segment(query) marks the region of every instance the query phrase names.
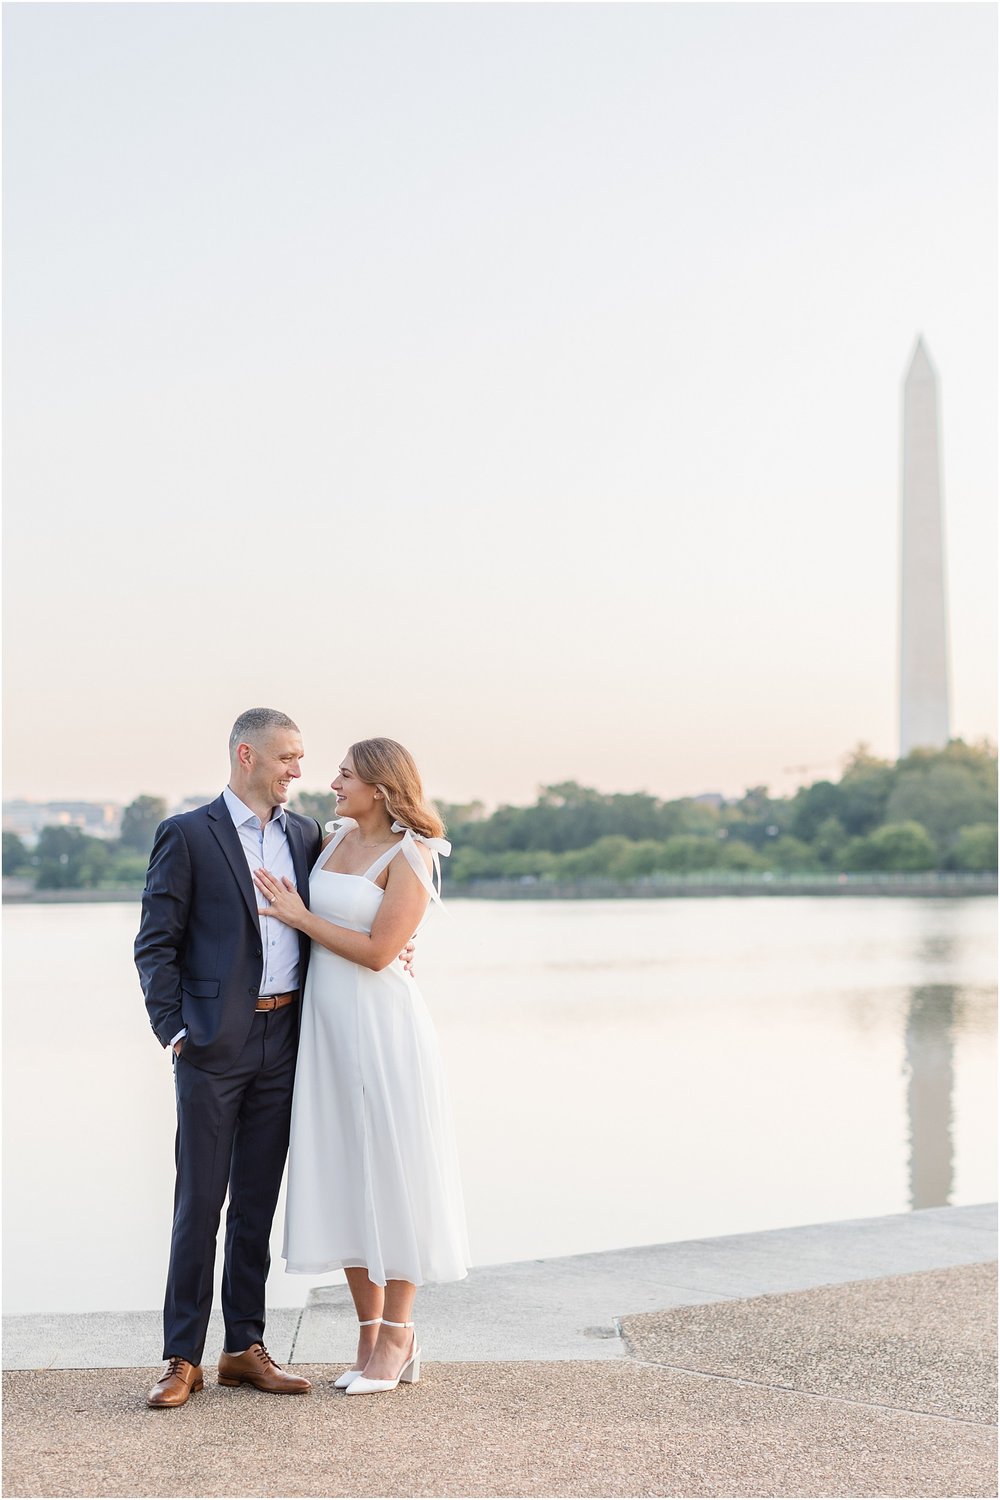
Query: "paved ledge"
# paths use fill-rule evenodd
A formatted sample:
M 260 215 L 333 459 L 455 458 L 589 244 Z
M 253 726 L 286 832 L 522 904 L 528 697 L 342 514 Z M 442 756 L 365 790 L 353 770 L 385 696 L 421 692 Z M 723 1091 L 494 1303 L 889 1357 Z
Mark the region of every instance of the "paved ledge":
M 478 1268 L 463 1282 L 427 1288 L 417 1295 L 421 1335 L 443 1360 L 612 1360 L 625 1358 L 616 1320 L 627 1314 L 774 1293 L 991 1260 L 996 1255 L 996 1205 L 976 1205 L 805 1226 Z M 354 1312 L 346 1287 L 315 1288 L 303 1314 L 293 1350 L 294 1359 L 317 1364 L 349 1358 L 355 1337 Z
M 2 1365 L 4 1369 L 50 1369 L 57 1370 L 144 1367 L 159 1360 L 163 1339 L 161 1310 L 39 1315 L 7 1315 L 2 1318 Z M 267 1343 L 279 1363 L 290 1359 L 302 1308 L 277 1308 L 268 1312 Z M 223 1346 L 224 1331 L 221 1310 L 214 1310 L 210 1323 L 205 1357 L 212 1359 Z
M 9 1371 L 4 1374 L 4 1493 L 9 1496 L 440 1496 L 916 1497 L 995 1496 L 995 1266 L 982 1263 L 742 1299 L 727 1298 L 624 1319 L 629 1359 L 440 1363 L 423 1335 L 425 1362 L 419 1384 L 371 1399 L 351 1399 L 334 1389 L 329 1364 L 296 1364 L 314 1383 L 309 1396 L 282 1399 L 217 1385 L 209 1368 L 205 1387 L 176 1412 L 150 1412 L 144 1395 L 160 1368 L 89 1371 Z
M 419 1331 L 427 1351 L 440 1361 L 622 1361 L 628 1358 L 618 1321 L 630 1315 L 988 1262 L 996 1257 L 996 1204 L 937 1209 L 478 1268 L 463 1282 L 425 1288 L 418 1296 Z M 149 1367 L 157 1362 L 161 1345 L 161 1317 L 159 1311 L 11 1316 L 3 1318 L 3 1367 L 9 1370 Z M 305 1310 L 280 1308 L 269 1313 L 267 1342 L 278 1360 L 321 1365 L 346 1361 L 353 1351 L 356 1324 L 346 1285 L 313 1290 Z M 221 1317 L 215 1313 L 205 1356 L 210 1359 L 222 1345 Z

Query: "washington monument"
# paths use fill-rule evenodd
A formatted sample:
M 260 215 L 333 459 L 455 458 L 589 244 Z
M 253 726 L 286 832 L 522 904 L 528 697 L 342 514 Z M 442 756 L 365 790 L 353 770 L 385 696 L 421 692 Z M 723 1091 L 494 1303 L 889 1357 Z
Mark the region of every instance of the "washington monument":
M 948 660 L 938 416 L 937 380 L 922 339 L 918 339 L 905 381 L 904 390 L 900 590 L 900 758 L 917 747 L 943 748 L 950 738 Z

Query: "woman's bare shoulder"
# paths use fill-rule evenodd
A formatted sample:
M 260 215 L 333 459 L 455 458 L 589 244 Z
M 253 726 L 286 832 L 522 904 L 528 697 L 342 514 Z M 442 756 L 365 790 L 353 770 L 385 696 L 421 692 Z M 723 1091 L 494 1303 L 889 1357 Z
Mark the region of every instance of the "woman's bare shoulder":
M 405 880 L 408 876 L 412 879 L 417 879 L 406 858 L 393 858 L 388 865 L 388 872 L 391 879 L 394 875 L 397 880 Z M 412 844 L 417 850 L 429 873 L 433 863 L 432 852 L 418 839 L 412 839 Z M 401 837 L 399 845 L 404 841 Z
M 415 846 L 429 872 L 433 865 L 433 855 L 431 850 L 423 843 L 419 840 L 415 840 Z

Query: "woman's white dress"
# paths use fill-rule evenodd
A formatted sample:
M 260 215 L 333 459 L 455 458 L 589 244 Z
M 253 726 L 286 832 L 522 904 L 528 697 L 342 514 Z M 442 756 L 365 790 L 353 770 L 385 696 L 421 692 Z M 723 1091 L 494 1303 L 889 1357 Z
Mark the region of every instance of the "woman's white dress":
M 354 963 L 313 942 L 305 987 L 293 1101 L 283 1257 L 291 1274 L 313 1274 L 346 1267 L 366 1267 L 372 1283 L 401 1279 L 416 1283 L 457 1280 L 466 1276 L 469 1255 L 456 1147 L 441 1058 L 432 1021 L 417 984 L 397 959 L 378 973 Z M 344 818 L 314 866 L 310 879 L 310 910 L 340 926 L 369 933 L 384 895 L 374 879 L 394 857 L 404 857 L 438 900 L 415 842 L 448 852 L 444 842 L 423 839 L 409 831 L 363 875 L 348 875 L 323 868 L 354 821 Z

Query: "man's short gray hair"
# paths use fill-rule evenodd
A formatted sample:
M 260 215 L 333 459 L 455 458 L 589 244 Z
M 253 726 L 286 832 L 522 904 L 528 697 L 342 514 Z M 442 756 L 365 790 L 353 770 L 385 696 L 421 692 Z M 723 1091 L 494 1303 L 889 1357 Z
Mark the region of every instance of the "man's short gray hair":
M 235 756 L 238 746 L 242 743 L 247 743 L 259 748 L 262 739 L 273 730 L 288 730 L 299 732 L 298 727 L 290 717 L 279 711 L 262 707 L 248 709 L 240 714 L 233 726 L 229 740 L 229 750 L 231 761 Z

